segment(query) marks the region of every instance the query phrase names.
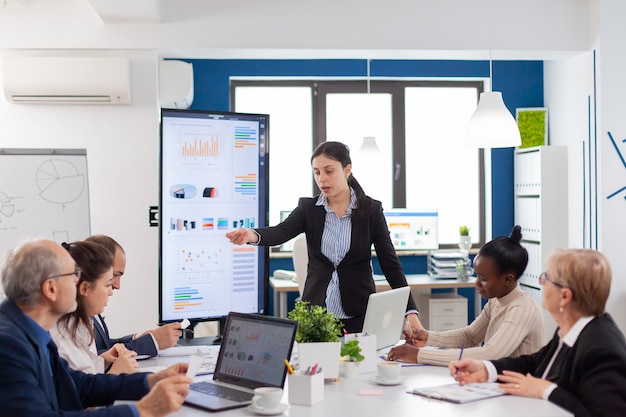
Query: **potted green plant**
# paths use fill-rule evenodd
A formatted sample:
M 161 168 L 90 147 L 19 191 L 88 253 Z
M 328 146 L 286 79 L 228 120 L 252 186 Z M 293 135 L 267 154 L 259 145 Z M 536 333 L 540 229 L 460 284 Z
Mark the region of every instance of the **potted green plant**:
M 354 339 L 349 341 L 342 343 L 341 348 L 341 355 L 344 360 L 344 376 L 347 378 L 356 378 L 359 373 L 358 365 L 366 358 L 361 354 L 362 350 L 359 346 L 359 340 Z
M 465 225 L 461 225 L 459 228 L 459 232 L 460 236 L 459 240 L 459 244 L 458 244 L 460 249 L 468 252 L 472 245 L 471 236 L 469 235 L 470 229 L 469 227 Z
M 336 378 L 339 373 L 340 352 L 341 344 L 339 340 L 341 333 L 342 323 L 332 312 L 328 312 L 325 307 L 313 305 L 306 301 L 300 300 L 295 303 L 294 309 L 288 313 L 288 318 L 298 321 L 298 328 L 296 334 L 296 339 L 298 350 L 298 360 L 300 369 L 306 369 L 317 364 L 323 371 L 326 378 Z

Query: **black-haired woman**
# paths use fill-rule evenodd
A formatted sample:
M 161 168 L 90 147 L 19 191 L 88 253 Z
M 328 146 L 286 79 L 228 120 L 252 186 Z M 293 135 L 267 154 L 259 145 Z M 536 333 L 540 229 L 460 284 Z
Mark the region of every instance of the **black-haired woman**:
M 367 196 L 351 172 L 352 166 L 348 147 L 341 142 L 324 142 L 314 150 L 311 160 L 314 178 L 321 192 L 318 196 L 301 199 L 288 218 L 276 226 L 256 229 L 238 229 L 225 235 L 232 243 L 270 246 L 279 245 L 304 232 L 306 236 L 309 260 L 306 280 L 302 299 L 314 305 L 323 305 L 343 322 L 345 330 L 350 333 L 362 331 L 364 317 L 369 295 L 376 291 L 371 264 L 371 248 L 373 244 L 383 273 L 392 288 L 407 286 L 406 278 L 390 238 L 381 203 Z M 423 328 L 418 318 L 415 302 L 410 296 L 407 307 L 407 316 L 412 328 Z
M 437 331 L 415 330 L 412 335 L 406 334 L 408 343 L 392 348 L 387 356 L 389 360 L 445 366 L 450 362 L 458 359 L 463 346 L 463 357 L 488 360 L 509 356 L 515 357 L 536 352 L 543 346 L 543 318 L 539 304 L 532 299 L 529 294 L 519 288 L 518 281 L 528 263 L 528 253 L 521 243 L 521 226 L 515 226 L 509 237 L 500 236 L 483 245 L 474 259 L 474 267 L 476 274 L 475 289 L 480 295 L 488 300 L 481 313 L 472 323 L 463 328 L 446 331 Z M 419 349 L 424 346 L 444 347 L 449 349 Z

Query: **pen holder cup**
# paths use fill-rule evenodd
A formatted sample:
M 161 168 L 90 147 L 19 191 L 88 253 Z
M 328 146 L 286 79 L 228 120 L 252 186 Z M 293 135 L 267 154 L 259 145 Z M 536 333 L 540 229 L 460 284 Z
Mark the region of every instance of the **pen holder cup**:
M 324 400 L 324 376 L 323 372 L 321 372 L 313 375 L 293 374 L 288 374 L 288 400 L 290 405 L 300 405 L 311 406 Z

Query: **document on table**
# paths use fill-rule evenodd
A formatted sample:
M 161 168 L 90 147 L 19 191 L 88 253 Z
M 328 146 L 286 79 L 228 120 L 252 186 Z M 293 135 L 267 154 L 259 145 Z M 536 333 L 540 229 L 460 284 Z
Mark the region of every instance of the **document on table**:
M 205 355 L 214 354 L 216 357 L 219 350 L 219 346 L 209 346 L 202 345 L 198 346 L 176 346 L 163 350 L 158 350 L 158 355 L 162 357 L 185 356 L 190 356 L 196 353 L 200 349 Z
M 430 398 L 457 403 L 464 403 L 489 398 L 505 395 L 506 393 L 499 387 L 497 382 L 489 383 L 473 383 L 462 385 L 455 383 L 438 386 L 421 388 L 417 388 L 407 392 L 414 394 L 424 396 Z

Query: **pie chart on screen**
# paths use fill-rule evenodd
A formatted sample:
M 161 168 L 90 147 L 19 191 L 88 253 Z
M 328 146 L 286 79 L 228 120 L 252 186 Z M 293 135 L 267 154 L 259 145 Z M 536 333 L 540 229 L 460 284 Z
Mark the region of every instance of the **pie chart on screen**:
M 36 182 L 37 186 L 40 191 L 40 197 L 49 202 L 59 204 L 68 204 L 78 199 L 83 193 L 85 186 L 85 175 L 80 172 L 74 164 L 66 160 L 60 159 L 50 159 L 42 163 L 38 168 L 36 174 Z

